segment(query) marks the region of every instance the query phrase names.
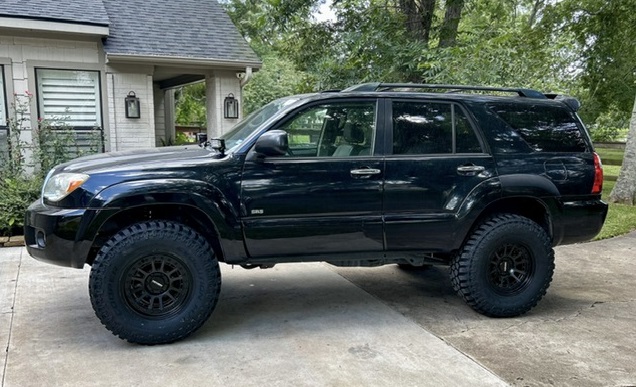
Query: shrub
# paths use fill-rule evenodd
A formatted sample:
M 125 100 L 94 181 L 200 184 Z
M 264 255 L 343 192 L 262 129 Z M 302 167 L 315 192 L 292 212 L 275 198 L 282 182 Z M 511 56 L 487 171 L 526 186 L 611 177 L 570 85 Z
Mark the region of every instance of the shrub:
M 22 176 L 8 176 L 3 173 L 0 182 L 0 208 L 3 208 L 0 212 L 0 235 L 7 235 L 22 234 L 22 229 L 24 225 L 24 216 L 26 208 L 39 197 L 42 180 L 36 177 L 30 178 Z

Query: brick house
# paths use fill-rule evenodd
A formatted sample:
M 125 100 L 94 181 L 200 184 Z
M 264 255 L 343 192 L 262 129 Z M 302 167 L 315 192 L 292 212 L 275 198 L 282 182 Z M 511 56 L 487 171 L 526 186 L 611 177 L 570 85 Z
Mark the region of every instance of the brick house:
M 223 112 L 224 99 L 232 94 L 241 103 L 241 90 L 253 71 L 261 66 L 260 60 L 241 36 L 225 12 L 215 0 L 1 0 L 0 5 L 0 147 L 6 147 L 7 119 L 13 117 L 12 102 L 14 98 L 26 99 L 27 91 L 33 95 L 29 105 L 27 129 L 23 138 L 29 141 L 30 129 L 39 118 L 53 119 L 80 132 L 98 130 L 105 140 L 105 151 L 123 150 L 160 145 L 162 139 L 175 137 L 174 112 L 174 91 L 177 87 L 202 80 L 206 82 L 207 133 L 210 138 L 226 131 L 240 119 L 225 119 Z M 138 118 L 134 99 L 130 100 L 132 110 L 126 111 L 126 97 L 134 95 L 139 101 Z

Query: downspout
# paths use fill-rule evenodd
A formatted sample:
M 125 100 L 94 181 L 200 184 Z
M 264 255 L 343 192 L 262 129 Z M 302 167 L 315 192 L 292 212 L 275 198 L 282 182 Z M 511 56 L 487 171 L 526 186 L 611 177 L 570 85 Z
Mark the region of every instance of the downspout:
M 245 76 L 241 79 L 240 84 L 241 88 L 245 87 L 245 86 L 251 79 L 253 73 L 252 72 L 252 67 L 246 67 L 245 72 Z

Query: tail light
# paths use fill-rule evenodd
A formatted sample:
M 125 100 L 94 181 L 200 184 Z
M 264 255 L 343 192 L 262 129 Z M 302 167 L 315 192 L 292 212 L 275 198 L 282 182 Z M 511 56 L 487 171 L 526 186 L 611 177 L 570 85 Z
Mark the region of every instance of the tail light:
M 594 180 L 591 194 L 600 194 L 602 190 L 603 182 L 603 170 L 601 160 L 599 155 L 595 152 L 593 153 L 594 159 L 594 168 L 595 172 L 594 175 Z

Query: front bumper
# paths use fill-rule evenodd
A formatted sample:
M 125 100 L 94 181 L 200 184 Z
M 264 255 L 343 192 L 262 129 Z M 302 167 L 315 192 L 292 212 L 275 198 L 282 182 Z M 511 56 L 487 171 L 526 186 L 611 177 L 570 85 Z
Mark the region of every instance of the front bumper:
M 88 210 L 82 209 L 66 209 L 45 205 L 40 201 L 36 201 L 27 208 L 24 230 L 25 242 L 28 253 L 37 260 L 61 266 L 80 268 L 84 267 L 92 241 L 81 239 L 83 220 L 86 221 L 85 215 Z

